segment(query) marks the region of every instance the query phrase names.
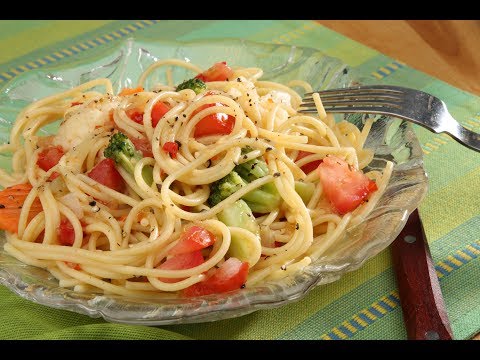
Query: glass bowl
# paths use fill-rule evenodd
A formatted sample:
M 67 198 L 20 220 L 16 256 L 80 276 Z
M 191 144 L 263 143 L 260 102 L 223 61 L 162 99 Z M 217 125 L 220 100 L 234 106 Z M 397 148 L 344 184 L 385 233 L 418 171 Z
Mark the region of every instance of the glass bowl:
M 94 317 L 102 317 L 111 322 L 152 325 L 204 322 L 240 316 L 258 310 L 281 306 L 302 299 L 313 287 L 338 280 L 345 273 L 359 268 L 367 260 L 386 248 L 396 237 L 404 226 L 409 214 L 419 205 L 427 190 L 427 178 L 423 166 L 422 151 L 410 125 L 406 122 L 378 116 L 366 142 L 366 147 L 374 149 L 375 156 L 368 169 L 383 169 L 386 160 L 394 160 L 395 166 L 388 187 L 377 205 L 365 221 L 348 229 L 343 237 L 322 256 L 302 271 L 282 280 L 233 292 L 190 299 L 160 298 L 156 301 L 145 301 L 110 295 L 78 293 L 58 286 L 58 282 L 46 270 L 26 265 L 3 252 L 4 232 L 0 231 L 0 283 L 25 299 L 51 307 L 68 310 Z M 368 82 L 354 74 L 354 70 L 338 59 L 327 56 L 315 49 L 273 44 L 264 44 L 232 39 L 182 43 L 161 41 L 138 37 L 93 48 L 57 63 L 54 67 L 46 67 L 21 74 L 5 85 L 0 92 L 0 142 L 6 142 L 14 119 L 21 108 L 33 101 L 98 77 L 107 77 L 111 79 L 117 91 L 126 86 L 134 86 L 142 71 L 157 59 L 170 58 L 186 59 L 205 69 L 216 61 L 226 61 L 232 65 L 261 67 L 264 71 L 263 79 L 284 83 L 293 79 L 307 80 L 315 89 L 333 88 Z M 179 82 L 190 76 L 183 68 L 173 71 L 174 79 Z M 362 116 L 343 116 L 362 127 Z M 0 166 L 9 170 L 8 159 L 0 156 Z M 165 82 L 158 71 L 153 80 Z M 53 127 L 44 131 L 55 131 Z

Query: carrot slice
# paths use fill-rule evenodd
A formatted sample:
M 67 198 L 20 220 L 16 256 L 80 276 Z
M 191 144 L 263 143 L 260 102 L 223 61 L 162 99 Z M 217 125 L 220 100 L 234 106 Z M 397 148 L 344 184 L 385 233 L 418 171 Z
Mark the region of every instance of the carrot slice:
M 28 183 L 20 184 L 5 188 L 4 190 L 0 191 L 0 230 L 6 230 L 13 233 L 17 233 L 20 214 L 25 200 L 32 188 L 32 186 Z M 37 197 L 30 208 L 28 219 L 29 221 L 35 216 L 43 210 L 40 200 Z
M 140 86 L 136 88 L 126 88 L 122 89 L 120 93 L 117 95 L 122 96 L 131 95 L 139 92 L 143 92 L 144 90 L 144 88 Z

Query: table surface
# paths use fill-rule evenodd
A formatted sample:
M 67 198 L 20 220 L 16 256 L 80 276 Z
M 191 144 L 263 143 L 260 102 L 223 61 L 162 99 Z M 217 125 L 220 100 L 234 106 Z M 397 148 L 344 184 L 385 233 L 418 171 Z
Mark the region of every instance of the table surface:
M 431 92 L 446 99 L 459 120 L 477 129 L 480 123 L 480 61 L 473 53 L 480 37 L 480 21 L 317 21 L 193 21 L 179 25 L 179 21 L 24 21 L 0 21 L 0 47 L 5 50 L 0 54 L 0 82 L 50 61 L 58 63 L 67 62 L 70 55 L 128 36 L 132 32 L 163 39 L 190 40 L 215 37 L 240 37 L 262 42 L 286 43 L 314 47 L 340 58 L 381 83 L 397 83 Z M 93 319 L 65 311 L 46 308 L 24 300 L 0 288 L 0 338 L 34 337 L 41 338 L 148 338 L 155 339 L 175 337 L 206 338 L 277 338 L 294 339 L 343 338 L 364 339 L 405 337 L 388 250 L 369 261 L 360 269 L 347 275 L 342 280 L 312 291 L 304 301 L 272 311 L 260 311 L 244 317 L 198 326 L 184 325 L 158 328 L 110 326 L 101 319 Z M 424 160 L 430 179 L 429 193 L 421 206 L 422 216 L 454 330 L 459 338 L 468 338 L 480 328 L 480 310 L 477 303 L 480 288 L 474 279 L 478 276 L 480 248 L 477 229 L 480 225 L 478 211 L 479 195 L 472 190 L 480 184 L 478 153 L 467 150 L 453 141 L 414 126 L 425 156 Z M 349 39 L 371 47 L 366 48 Z
M 480 20 L 474 20 L 374 20 L 317 20 L 323 25 L 363 44 L 373 48 L 384 54 L 402 61 L 416 69 L 438 78 L 458 88 L 480 95 L 480 58 L 478 54 L 478 48 L 480 36 Z M 480 341 L 480 333 L 473 338 Z
M 480 39 L 480 20 L 474 20 L 381 20 L 355 20 L 350 21 L 342 20 L 317 20 L 323 25 L 348 37 L 375 49 L 384 54 L 402 61 L 416 69 L 438 78 L 458 88 L 480 95 L 480 58 L 477 53 Z

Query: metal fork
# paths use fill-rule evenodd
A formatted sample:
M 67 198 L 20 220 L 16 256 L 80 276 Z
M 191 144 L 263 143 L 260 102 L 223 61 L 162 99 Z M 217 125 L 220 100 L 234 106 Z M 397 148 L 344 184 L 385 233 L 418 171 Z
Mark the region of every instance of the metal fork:
M 337 113 L 359 113 L 382 114 L 400 118 L 416 123 L 436 133 L 447 133 L 460 143 L 473 150 L 480 151 L 480 134 L 476 133 L 465 128 L 452 117 L 443 101 L 432 95 L 418 90 L 396 86 L 384 85 L 370 85 L 318 91 L 326 112 Z M 298 112 L 306 113 L 317 112 L 311 93 L 306 93 Z

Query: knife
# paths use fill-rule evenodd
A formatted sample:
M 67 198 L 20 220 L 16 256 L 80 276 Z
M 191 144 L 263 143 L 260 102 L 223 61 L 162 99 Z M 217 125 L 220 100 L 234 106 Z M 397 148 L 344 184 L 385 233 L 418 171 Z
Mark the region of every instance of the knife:
M 406 327 L 408 340 L 452 340 L 453 336 L 435 268 L 433 263 L 423 227 L 418 211 L 414 210 L 407 221 L 406 225 L 392 244 L 391 250 L 404 321 Z

